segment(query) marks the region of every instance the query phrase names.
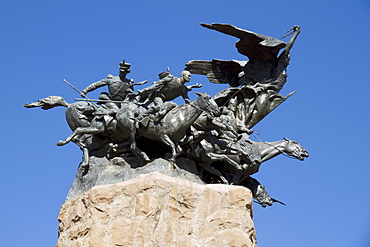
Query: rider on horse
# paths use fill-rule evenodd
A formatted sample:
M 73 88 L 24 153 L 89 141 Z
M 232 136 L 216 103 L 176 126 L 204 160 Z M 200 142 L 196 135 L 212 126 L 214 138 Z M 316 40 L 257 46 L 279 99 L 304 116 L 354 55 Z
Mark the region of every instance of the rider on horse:
M 149 122 L 149 116 L 151 113 L 150 119 L 155 122 L 160 121 L 164 116 L 169 111 L 177 105 L 169 101 L 181 96 L 187 104 L 191 102 L 188 96 L 188 92 L 193 88 L 198 88 L 202 86 L 198 84 L 190 86 L 185 86 L 184 84 L 190 81 L 191 75 L 189 71 L 182 71 L 179 78 L 174 76 L 168 71 L 159 74 L 160 80 L 153 83 L 153 85 L 138 91 L 138 92 L 135 96 L 140 95 L 140 101 L 144 100 L 148 100 L 152 106 L 140 115 L 136 120 L 145 125 Z
M 132 93 L 133 91 L 134 79 L 127 79 L 126 76 L 130 71 L 131 64 L 125 62 L 124 58 L 123 61 L 119 64 L 120 70 L 119 76 L 114 76 L 110 74 L 104 79 L 91 84 L 82 90 L 81 95 L 83 98 L 89 92 L 96 90 L 96 89 L 104 86 L 108 86 L 109 93 L 108 95 L 109 99 L 117 101 L 121 101 L 125 100 L 127 94 Z

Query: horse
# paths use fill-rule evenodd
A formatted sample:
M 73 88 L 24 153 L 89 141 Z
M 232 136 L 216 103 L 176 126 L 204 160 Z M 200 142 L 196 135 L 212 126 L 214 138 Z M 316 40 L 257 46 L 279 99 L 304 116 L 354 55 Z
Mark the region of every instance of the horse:
M 259 152 L 260 162 L 256 162 L 256 164 L 248 164 L 247 166 L 243 166 L 243 169 L 236 172 L 233 178 L 233 183 L 237 184 L 244 180 L 244 179 L 250 175 L 258 172 L 261 164 L 262 163 L 275 157 L 283 153 L 298 160 L 302 161 L 309 156 L 308 151 L 300 145 L 297 141 L 288 139 L 287 137 L 282 140 L 273 142 L 252 142 L 252 146 L 254 145 L 256 150 Z
M 243 134 L 243 136 L 234 142 L 230 142 L 227 140 L 223 140 L 214 135 L 210 135 L 206 137 L 199 138 L 200 140 L 187 144 L 184 154 L 187 157 L 198 161 L 198 165 L 202 167 L 206 171 L 218 177 L 223 183 L 228 184 L 229 182 L 223 174 L 233 174 L 232 180 L 231 184 L 238 184 L 250 175 L 258 172 L 261 164 L 266 161 L 280 154 L 284 153 L 297 159 L 302 160 L 310 154 L 296 141 L 294 141 L 284 138 L 284 140 L 273 142 L 258 142 L 250 141 L 249 138 L 243 138 L 247 134 Z M 217 169 L 210 164 L 216 162 L 220 162 L 224 165 Z
M 219 115 L 220 113 L 219 108 L 213 98 L 207 94 L 195 93 L 199 96 L 195 101 L 173 108 L 158 122 L 150 120 L 146 126 L 141 126 L 140 128 L 136 125 L 135 112 L 130 104 L 123 104 L 120 110 L 117 114 L 116 117 L 118 125 L 121 130 L 129 135 L 130 149 L 137 155 L 141 156 L 145 160 L 149 160 L 148 156 L 136 146 L 136 135 L 142 136 L 150 140 L 160 141 L 171 149 L 171 155 L 170 160 L 174 162 L 176 158 L 182 151 L 178 143 L 185 135 L 187 130 L 204 111 L 213 114 Z
M 71 104 L 66 102 L 63 97 L 59 96 L 49 96 L 32 103 L 23 105 L 27 108 L 31 108 L 40 107 L 44 110 L 48 110 L 60 106 L 66 107 L 65 113 L 67 122 L 72 131 L 82 127 L 89 127 L 93 117 L 92 114 L 96 109 L 96 106 L 90 102 L 83 101 L 72 103 Z M 73 136 L 70 140 L 80 147 L 83 152 L 83 157 L 82 166 L 88 166 L 88 159 L 89 155 L 88 146 L 92 144 L 92 140 L 91 135 L 84 135 L 84 133 L 82 133 Z

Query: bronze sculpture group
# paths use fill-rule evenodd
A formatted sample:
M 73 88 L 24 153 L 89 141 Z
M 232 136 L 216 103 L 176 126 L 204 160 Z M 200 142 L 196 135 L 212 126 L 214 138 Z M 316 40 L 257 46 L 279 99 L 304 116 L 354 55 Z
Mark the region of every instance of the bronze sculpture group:
M 79 91 L 66 81 L 71 86 L 80 93 L 83 98 L 69 105 L 61 96 L 50 96 L 24 106 L 50 109 L 56 106 L 67 106 L 66 113 L 67 122 L 73 133 L 65 139 L 58 142 L 57 146 L 63 146 L 72 141 L 83 150 L 83 161 L 80 166 L 88 169 L 90 157 L 97 153 L 110 158 L 124 158 L 134 155 L 142 167 L 156 158 L 167 158 L 175 169 L 180 169 L 176 162 L 177 158 L 183 157 L 196 163 L 201 179 L 207 183 L 221 183 L 246 186 L 251 189 L 255 199 L 264 207 L 278 201 L 269 196 L 263 185 L 250 176 L 258 171 L 262 163 L 283 153 L 302 161 L 309 153 L 297 142 L 286 139 L 274 142 L 258 142 L 250 140 L 249 136 L 253 133 L 252 127 L 293 94 L 284 97 L 278 93 L 286 82 L 287 75 L 286 71 L 290 57 L 289 53 L 300 31 L 300 26 L 295 26 L 290 30 L 292 35 L 288 43 L 274 38 L 247 31 L 228 24 L 201 24 L 202 26 L 239 38 L 236 44 L 238 51 L 248 57 L 249 61 L 232 60 L 228 61 L 218 60 L 207 61 L 193 60 L 186 63 L 184 71 L 177 77 L 173 76 L 168 69 L 159 74 L 159 80 L 142 90 L 134 91 L 134 86 L 146 84 L 147 81 L 136 83 L 131 79 L 126 78 L 131 66 L 124 59 L 119 65 L 119 76 L 109 75 L 104 79 L 94 83 Z M 212 97 L 207 94 L 196 93 L 199 97 L 194 101 L 190 101 L 188 94 L 193 88 L 199 88 L 203 86 L 198 84 L 188 86 L 184 85 L 191 80 L 191 74 L 206 75 L 211 83 L 229 83 L 229 87 Z M 90 100 L 86 94 L 104 86 L 108 86 L 108 92 L 101 93 L 98 100 Z M 164 147 L 165 152 L 147 153 L 148 146 L 154 144 Z M 186 104 L 178 105 L 171 100 L 181 96 Z

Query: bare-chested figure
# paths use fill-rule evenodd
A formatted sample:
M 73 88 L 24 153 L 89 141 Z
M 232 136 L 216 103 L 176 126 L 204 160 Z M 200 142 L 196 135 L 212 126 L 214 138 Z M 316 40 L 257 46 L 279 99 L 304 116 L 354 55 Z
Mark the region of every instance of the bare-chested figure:
M 186 103 L 190 103 L 190 100 L 188 96 L 188 92 L 193 88 L 199 88 L 203 85 L 198 84 L 187 86 L 183 85 L 191 80 L 191 75 L 189 71 L 182 71 L 179 78 L 174 76 L 168 71 L 159 74 L 160 80 L 153 83 L 153 85 L 138 91 L 138 95 L 145 99 L 152 102 L 150 108 L 146 111 L 141 114 L 138 119 L 141 123 L 143 119 L 149 120 L 145 117 L 151 114 L 150 119 L 154 121 L 158 121 L 170 110 L 176 106 L 176 104 L 170 101 L 180 96 L 183 98 Z

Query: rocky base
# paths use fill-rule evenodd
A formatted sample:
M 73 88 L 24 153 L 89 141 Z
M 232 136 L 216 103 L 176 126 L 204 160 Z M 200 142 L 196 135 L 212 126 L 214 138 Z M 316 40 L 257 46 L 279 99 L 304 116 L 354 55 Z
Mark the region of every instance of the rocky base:
M 195 246 L 256 246 L 256 234 L 252 218 L 252 196 L 250 190 L 243 187 L 218 184 L 205 185 L 194 183 L 184 179 L 171 177 L 157 172 L 142 175 L 127 181 L 114 184 L 96 186 L 79 196 L 64 204 L 61 208 L 59 218 L 59 235 L 57 247 L 90 246 Z
M 117 157 L 112 159 L 108 159 L 105 157 L 101 157 L 91 156 L 89 159 L 89 164 L 86 168 L 80 165 L 76 173 L 76 176 L 69 191 L 65 201 L 67 202 L 87 191 L 97 185 L 101 185 L 112 184 L 129 180 L 142 174 L 146 174 L 157 171 L 172 177 L 183 178 L 196 183 L 205 184 L 200 178 L 195 162 L 191 160 L 181 157 L 176 159 L 176 165 L 167 160 L 160 158 L 154 160 L 144 165 L 141 165 L 137 158 L 133 157 L 125 158 L 125 159 Z

